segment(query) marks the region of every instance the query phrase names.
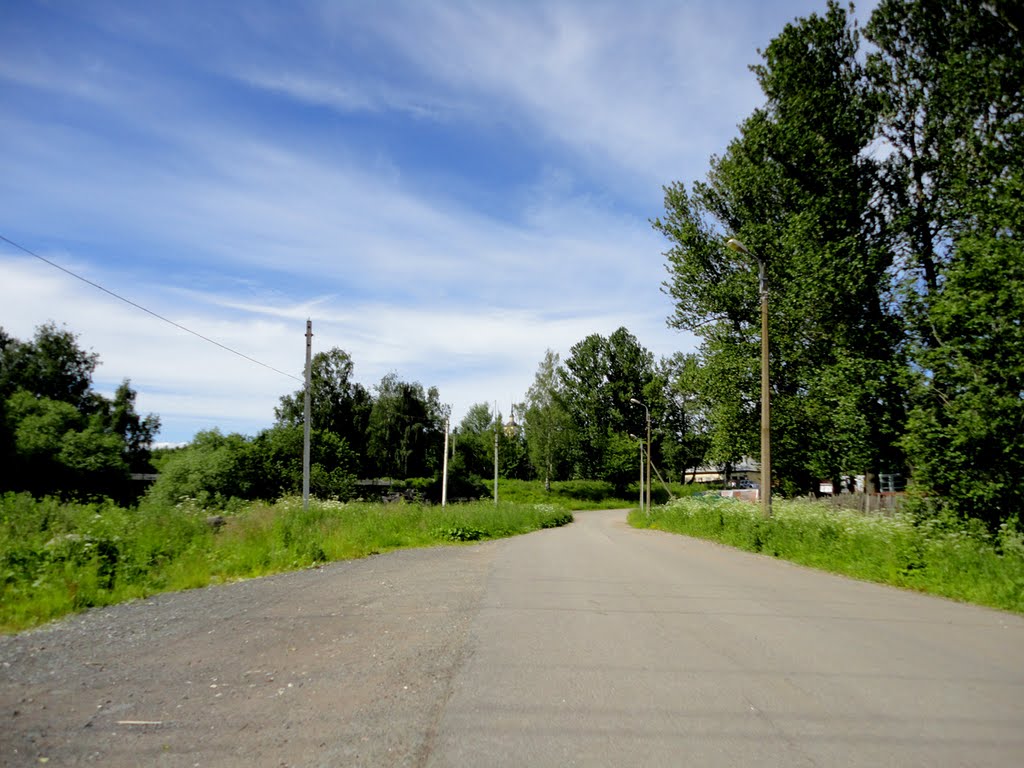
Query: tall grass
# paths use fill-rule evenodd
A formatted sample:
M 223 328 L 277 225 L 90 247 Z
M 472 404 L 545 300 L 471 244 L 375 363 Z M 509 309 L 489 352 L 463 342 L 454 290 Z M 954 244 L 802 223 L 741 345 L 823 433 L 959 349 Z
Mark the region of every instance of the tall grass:
M 652 528 L 699 537 L 853 577 L 908 588 L 1013 611 L 1024 612 L 1024 536 L 1007 524 L 994 536 L 978 525 L 940 518 L 918 519 L 899 513 L 891 517 L 867 515 L 832 508 L 826 504 L 806 501 L 778 501 L 773 504 L 773 518 L 761 518 L 758 506 L 746 502 L 709 496 L 682 500 L 654 509 L 649 516 L 633 511 L 629 519 L 633 526 Z
M 628 507 L 631 502 L 618 496 L 612 483 L 604 481 L 590 480 L 578 480 L 554 481 L 550 483 L 550 490 L 546 490 L 542 481 L 533 480 L 499 479 L 499 499 L 519 503 L 552 505 L 566 509 L 600 509 Z
M 445 507 L 411 504 L 312 502 L 305 511 L 300 499 L 284 499 L 274 504 L 251 504 L 223 518 L 220 526 L 211 525 L 206 511 L 192 503 L 170 507 L 144 504 L 137 509 L 125 509 L 105 501 L 92 504 L 63 503 L 53 499 L 34 500 L 29 494 L 6 494 L 0 498 L 0 630 L 10 631 L 31 627 L 71 612 L 154 594 L 305 567 L 334 560 L 356 558 L 404 547 L 428 546 L 509 536 L 571 522 L 571 512 L 549 505 L 483 502 Z

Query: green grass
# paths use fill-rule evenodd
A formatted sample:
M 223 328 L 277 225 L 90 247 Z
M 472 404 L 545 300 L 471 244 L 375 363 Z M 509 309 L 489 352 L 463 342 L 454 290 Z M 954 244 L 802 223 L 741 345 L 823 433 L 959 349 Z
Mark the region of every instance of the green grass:
M 27 494 L 7 494 L 0 498 L 0 631 L 18 631 L 89 607 L 112 604 L 161 592 L 199 587 L 214 583 L 308 567 L 319 563 L 356 558 L 400 548 L 430 546 L 505 537 L 572 522 L 572 513 L 554 505 L 482 502 L 443 507 L 415 504 L 338 503 L 312 501 L 305 512 L 300 499 L 284 499 L 274 504 L 253 503 L 226 517 L 224 526 L 215 532 L 207 522 L 208 512 L 190 503 L 171 508 L 145 504 L 136 509 L 125 509 L 106 501 L 92 504 L 63 503 L 54 499 L 35 500 Z
M 499 479 L 498 494 L 499 500 L 527 504 L 545 504 L 572 510 L 587 510 L 628 508 L 638 503 L 638 493 L 634 492 L 625 498 L 616 495 L 613 484 L 605 481 L 583 480 L 552 481 L 550 491 L 545 490 L 543 482 L 536 480 Z
M 979 526 L 939 519 L 916 520 L 909 515 L 871 516 L 831 508 L 827 504 L 804 501 L 775 501 L 772 519 L 763 519 L 756 504 L 710 496 L 681 500 L 654 509 L 648 517 L 635 510 L 628 519 L 634 527 L 651 528 L 713 540 L 742 549 L 865 580 L 889 584 L 1007 610 L 1024 612 L 1024 537 L 1010 526 L 1004 526 L 997 535 L 990 535 Z

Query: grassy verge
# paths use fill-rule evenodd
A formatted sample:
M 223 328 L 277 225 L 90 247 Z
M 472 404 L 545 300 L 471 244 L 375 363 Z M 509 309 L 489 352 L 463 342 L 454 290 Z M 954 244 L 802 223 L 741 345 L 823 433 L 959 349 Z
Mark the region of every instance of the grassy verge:
M 584 480 L 552 481 L 550 485 L 550 491 L 546 490 L 542 481 L 532 480 L 499 479 L 498 495 L 500 500 L 526 504 L 544 504 L 572 510 L 620 509 L 630 507 L 638 503 L 638 495 L 634 493 L 625 498 L 616 496 L 613 484 L 604 481 Z
M 635 527 L 653 528 L 717 541 L 731 546 L 862 579 L 889 584 L 1007 610 L 1024 612 L 1024 538 L 1011 527 L 1005 527 L 994 537 L 980 528 L 946 520 L 916 521 L 908 516 L 881 517 L 835 510 L 824 504 L 804 501 L 781 501 L 773 503 L 773 519 L 761 518 L 758 506 L 717 496 L 680 500 L 654 510 L 649 517 L 634 511 L 628 519 Z
M 410 504 L 347 504 L 313 501 L 305 512 L 300 499 L 284 499 L 275 504 L 252 504 L 225 518 L 217 531 L 207 521 L 207 512 L 194 506 L 122 508 L 110 502 L 75 504 L 11 493 L 0 497 L 0 631 L 9 632 L 31 627 L 76 611 L 168 591 L 199 587 L 228 580 L 258 576 L 343 559 L 357 558 L 399 548 L 439 545 L 509 536 L 572 522 L 571 512 L 551 505 L 482 502 L 444 507 Z

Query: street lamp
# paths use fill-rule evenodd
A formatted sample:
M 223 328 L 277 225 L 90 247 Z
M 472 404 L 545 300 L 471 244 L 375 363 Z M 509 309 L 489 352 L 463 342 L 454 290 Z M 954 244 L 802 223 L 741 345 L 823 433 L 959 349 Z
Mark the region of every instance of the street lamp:
M 640 466 L 639 489 L 640 511 L 644 513 L 644 446 L 642 438 L 638 438 L 635 434 L 630 433 L 629 437 L 632 439 L 637 440 L 640 447 Z
M 764 259 L 751 253 L 741 241 L 735 238 L 729 238 L 725 244 L 732 250 L 756 258 L 759 266 L 759 282 L 761 325 L 761 470 L 760 494 L 763 517 L 772 517 L 771 500 L 770 412 L 768 328 L 768 291 Z
M 648 514 L 651 510 L 651 426 L 650 411 L 646 404 L 632 397 L 629 402 L 642 406 L 645 410 L 646 416 L 647 438 L 647 455 L 646 488 L 647 492 L 646 507 Z

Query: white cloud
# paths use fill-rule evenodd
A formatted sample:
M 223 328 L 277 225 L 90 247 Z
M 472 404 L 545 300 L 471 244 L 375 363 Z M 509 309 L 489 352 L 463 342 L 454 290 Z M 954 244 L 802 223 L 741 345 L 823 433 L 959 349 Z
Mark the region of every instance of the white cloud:
M 304 318 L 313 317 L 316 349 L 340 346 L 354 355 L 357 379 L 370 387 L 389 371 L 439 389 L 458 414 L 474 402 L 522 398 L 547 347 L 562 353 L 587 335 L 625 326 L 658 355 L 692 347 L 692 340 L 664 328 L 670 301 L 658 290 L 664 274 L 663 243 L 647 224 L 664 183 L 703 175 L 709 152 L 720 150 L 759 95 L 746 66 L 769 35 L 757 4 L 585 3 L 308 4 L 284 15 L 272 4 L 209 10 L 202 3 L 159 13 L 123 7 L 77 28 L 104 30 L 100 42 L 54 48 L 37 39 L 35 56 L 0 55 L 0 95 L 32 94 L 0 116 L 0 190 L 8 236 L 173 319 L 291 374 L 302 373 Z M 96 380 L 110 392 L 126 376 L 139 391 L 139 409 L 161 413 L 169 441 L 187 439 L 192 429 L 217 425 L 250 433 L 270 423 L 277 398 L 300 385 L 160 322 L 38 262 L 0 248 L 0 325 L 23 339 L 47 319 L 65 323 L 104 359 Z M 487 168 L 453 168 L 451 185 L 407 159 L 424 151 L 417 129 L 426 123 L 449 132 L 452 143 L 480 136 L 507 148 L 515 179 L 495 188 Z M 371 156 L 344 131 L 351 116 L 392 114 L 400 128 Z M 484 208 L 476 198 L 489 194 L 502 202 Z M 253 107 L 254 94 L 271 106 Z

